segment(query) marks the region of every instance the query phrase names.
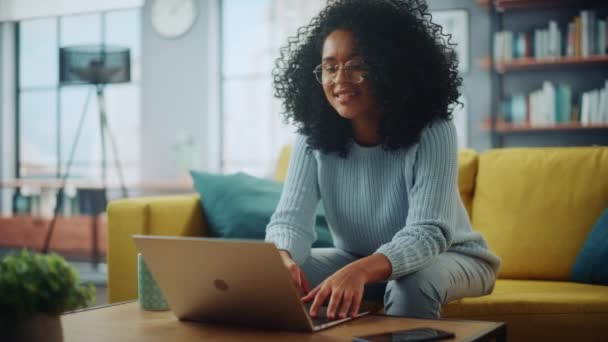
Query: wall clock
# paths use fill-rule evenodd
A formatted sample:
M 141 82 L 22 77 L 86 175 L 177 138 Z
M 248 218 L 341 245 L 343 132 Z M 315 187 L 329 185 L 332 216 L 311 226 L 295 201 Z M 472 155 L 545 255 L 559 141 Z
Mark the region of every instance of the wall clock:
M 197 16 L 197 9 L 195 0 L 153 0 L 152 3 L 150 13 L 150 18 L 152 26 L 157 33 L 166 38 L 176 38 L 188 32 L 194 24 Z

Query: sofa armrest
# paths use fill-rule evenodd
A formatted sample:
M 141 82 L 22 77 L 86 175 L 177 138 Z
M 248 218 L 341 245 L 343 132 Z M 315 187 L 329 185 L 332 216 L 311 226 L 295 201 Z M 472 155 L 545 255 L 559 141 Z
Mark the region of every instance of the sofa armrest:
M 174 196 L 144 197 L 111 201 L 107 209 L 108 235 L 108 302 L 112 303 L 122 301 L 137 299 L 137 251 L 131 236 L 135 234 L 146 235 L 189 236 L 203 236 L 207 235 L 207 229 L 198 195 L 180 195 Z

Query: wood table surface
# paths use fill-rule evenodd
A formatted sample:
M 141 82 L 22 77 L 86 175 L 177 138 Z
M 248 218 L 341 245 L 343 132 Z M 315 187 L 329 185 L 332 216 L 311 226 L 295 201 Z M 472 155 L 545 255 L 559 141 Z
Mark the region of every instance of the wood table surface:
M 300 332 L 273 331 L 232 326 L 213 325 L 197 322 L 179 321 L 171 311 L 150 311 L 142 310 L 137 302 L 127 302 L 67 313 L 61 316 L 64 338 L 64 342 L 81 341 L 192 341 L 208 340 L 235 341 L 351 341 L 353 337 L 385 332 L 424 327 L 430 327 L 453 332 L 456 338 L 449 341 L 473 341 L 494 336 L 498 342 L 505 339 L 505 327 L 503 323 L 459 320 L 424 320 L 382 315 L 368 315 L 328 329 L 313 333 Z

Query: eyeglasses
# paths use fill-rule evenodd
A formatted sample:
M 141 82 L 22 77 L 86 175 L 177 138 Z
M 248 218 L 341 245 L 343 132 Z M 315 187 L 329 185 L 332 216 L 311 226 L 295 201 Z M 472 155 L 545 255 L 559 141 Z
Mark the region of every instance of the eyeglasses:
M 347 61 L 342 67 L 346 77 L 351 82 L 357 84 L 363 82 L 366 78 L 368 72 L 368 68 L 362 60 L 357 58 Z M 317 66 L 313 71 L 314 74 L 317 81 L 323 85 L 328 85 L 334 83 L 338 76 L 340 67 L 338 64 L 325 63 Z

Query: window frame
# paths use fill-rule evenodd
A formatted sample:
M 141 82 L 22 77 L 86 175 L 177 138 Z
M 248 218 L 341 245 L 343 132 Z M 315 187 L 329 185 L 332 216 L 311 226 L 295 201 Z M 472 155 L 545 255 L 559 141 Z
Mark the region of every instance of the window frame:
M 62 87 L 59 81 L 54 85 L 44 86 L 29 86 L 22 88 L 20 82 L 21 46 L 20 35 L 22 22 L 27 21 L 44 19 L 42 18 L 33 18 L 19 21 L 15 23 L 14 37 L 15 41 L 15 77 L 14 83 L 15 89 L 15 129 L 14 144 L 15 148 L 14 153 L 15 158 L 14 163 L 15 168 L 14 173 L 16 179 L 22 179 L 22 174 L 21 169 L 23 165 L 22 161 L 21 148 L 22 143 L 20 134 L 22 113 L 20 103 L 21 95 L 23 91 L 49 90 L 54 90 L 55 102 L 56 106 L 55 110 L 56 122 L 55 129 L 56 135 L 54 143 L 56 152 L 56 156 L 54 177 L 44 178 L 47 179 L 59 179 L 63 176 L 67 165 L 62 163 L 63 157 L 61 142 L 62 131 L 61 90 Z M 99 44 L 106 44 L 106 31 L 108 18 L 108 14 L 130 11 L 140 11 L 142 9 L 126 8 L 124 9 L 102 11 L 88 14 L 98 14 L 101 18 L 100 23 L 101 37 Z M 61 46 L 61 19 L 73 16 L 86 15 L 84 14 L 74 14 L 49 17 L 45 19 L 52 19 L 56 27 L 56 40 L 55 52 L 59 62 L 59 50 Z M 108 159 L 106 163 L 106 172 L 117 166 L 113 160 Z M 132 79 L 129 83 L 138 87 L 141 95 L 141 78 L 136 80 Z M 123 169 L 125 168 L 125 161 L 120 159 L 120 164 Z M 83 166 L 93 165 L 93 162 L 86 162 Z M 68 141 L 69 146 L 73 145 L 73 141 Z M 144 35 L 141 33 L 139 45 Z M 139 156 L 137 163 L 141 162 L 141 156 Z M 90 101 L 95 101 L 92 94 Z M 109 149 L 109 142 L 106 142 Z M 137 114 L 141 115 L 141 111 Z
M 235 73 L 227 74 L 225 68 L 226 33 L 224 29 L 225 21 L 226 7 L 225 2 L 228 0 L 219 0 L 219 88 L 219 92 L 220 134 L 219 144 L 220 152 L 220 173 L 224 173 L 229 172 L 228 165 L 240 165 L 247 166 L 252 165 L 256 167 L 260 166 L 265 162 L 261 161 L 253 162 L 253 160 L 235 160 L 227 158 L 226 147 L 227 135 L 225 134 L 226 124 L 225 110 L 227 109 L 225 102 L 226 93 L 225 90 L 226 84 L 232 81 L 249 81 L 253 82 L 268 81 L 272 82 L 272 77 L 268 77 L 264 72 L 254 71 L 249 71 L 241 73 Z M 271 88 L 269 102 L 273 97 L 273 92 Z M 272 104 L 269 103 L 270 110 L 272 110 Z

